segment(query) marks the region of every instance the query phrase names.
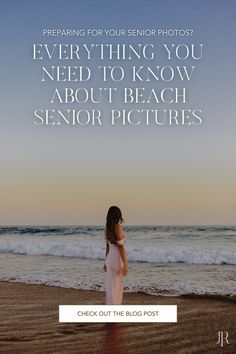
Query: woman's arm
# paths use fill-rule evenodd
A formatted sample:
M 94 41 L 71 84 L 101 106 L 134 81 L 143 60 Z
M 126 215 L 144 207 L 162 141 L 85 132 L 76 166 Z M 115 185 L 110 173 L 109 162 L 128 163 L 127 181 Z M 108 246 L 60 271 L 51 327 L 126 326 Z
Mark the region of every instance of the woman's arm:
M 118 245 L 120 253 L 123 263 L 123 269 L 121 271 L 125 277 L 128 273 L 128 263 L 127 259 L 126 250 L 124 245 Z
M 119 250 L 123 263 L 123 269 L 120 271 L 122 272 L 124 276 L 126 276 L 128 272 L 128 263 L 126 251 L 124 244 L 118 244 Z M 117 241 L 120 241 L 124 239 L 124 234 L 122 228 L 120 224 L 116 224 L 115 226 L 115 230 Z

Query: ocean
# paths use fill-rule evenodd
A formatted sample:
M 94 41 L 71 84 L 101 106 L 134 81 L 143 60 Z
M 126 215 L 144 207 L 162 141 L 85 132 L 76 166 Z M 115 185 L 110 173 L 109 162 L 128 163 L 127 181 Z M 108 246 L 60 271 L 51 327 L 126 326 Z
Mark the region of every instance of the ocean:
M 124 288 L 126 292 L 142 292 L 154 295 L 175 296 L 186 294 L 225 295 L 236 296 L 236 226 L 123 226 L 126 237 L 126 246 L 129 264 L 129 274 L 124 280 Z M 103 270 L 105 251 L 104 226 L 18 226 L 0 227 L 0 280 L 57 286 L 68 288 L 87 289 L 105 291 L 106 275 Z

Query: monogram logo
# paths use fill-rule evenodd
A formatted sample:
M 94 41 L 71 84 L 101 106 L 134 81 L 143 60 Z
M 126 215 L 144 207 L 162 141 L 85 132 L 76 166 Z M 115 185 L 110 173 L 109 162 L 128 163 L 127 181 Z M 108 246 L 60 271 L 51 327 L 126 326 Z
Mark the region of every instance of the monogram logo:
M 218 339 L 217 344 L 219 344 L 222 348 L 224 345 L 225 344 L 229 344 L 229 340 L 228 339 L 229 335 L 227 331 L 218 331 Z

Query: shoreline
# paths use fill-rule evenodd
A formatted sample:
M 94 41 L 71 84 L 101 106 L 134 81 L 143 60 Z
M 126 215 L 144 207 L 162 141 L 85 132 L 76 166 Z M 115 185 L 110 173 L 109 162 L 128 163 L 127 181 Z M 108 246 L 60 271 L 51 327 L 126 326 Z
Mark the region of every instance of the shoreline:
M 170 294 L 166 292 L 166 295 L 164 292 L 161 294 L 151 294 L 140 290 L 136 291 L 126 291 L 124 288 L 124 294 L 141 294 L 157 298 L 171 298 L 176 299 L 174 298 L 199 299 L 207 299 L 211 300 L 228 301 L 234 303 L 236 303 L 236 294 L 218 294 L 214 293 L 210 294 L 211 293 L 194 293 L 174 294 Z M 92 289 L 84 289 L 68 287 L 64 287 L 59 285 L 28 282 L 12 280 L 0 280 L 0 285 L 1 287 L 1 283 L 10 283 L 19 284 L 32 285 L 49 287 L 66 289 L 70 290 L 92 292 L 104 293 L 104 290 Z
M 149 295 L 142 293 L 124 293 L 124 299 L 123 304 L 178 305 L 178 323 L 122 323 L 116 324 L 94 323 L 58 323 L 58 305 L 69 304 L 73 305 L 104 304 L 105 295 L 103 291 L 73 289 L 37 284 L 29 284 L 5 281 L 0 281 L 0 287 L 1 308 L 0 315 L 1 328 L 0 339 L 0 352 L 9 353 L 81 353 L 85 354 L 94 353 L 166 353 L 170 352 L 191 353 L 207 352 L 222 353 L 222 348 L 216 344 L 218 331 L 227 331 L 229 335 L 229 345 L 223 348 L 225 353 L 232 353 L 236 347 L 236 337 L 235 298 L 230 297 L 185 295 L 177 297 Z

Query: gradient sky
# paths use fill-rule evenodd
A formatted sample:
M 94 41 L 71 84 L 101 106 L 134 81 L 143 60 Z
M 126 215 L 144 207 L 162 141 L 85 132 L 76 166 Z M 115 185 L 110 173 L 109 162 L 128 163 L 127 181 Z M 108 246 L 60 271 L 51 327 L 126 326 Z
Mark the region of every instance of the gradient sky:
M 103 224 L 109 205 L 120 205 L 127 224 L 235 224 L 236 197 L 235 88 L 235 59 L 236 55 L 235 38 L 236 28 L 235 15 L 236 1 L 184 0 L 101 1 L 87 0 L 16 1 L 10 0 L 0 2 L 1 76 L 1 121 L 0 140 L 1 148 L 0 225 L 35 224 Z M 32 61 L 32 43 L 60 43 L 153 43 L 157 45 L 164 43 L 204 43 L 204 58 L 197 63 L 196 74 L 187 86 L 191 95 L 188 106 L 203 109 L 203 125 L 196 127 L 158 127 L 154 126 L 124 127 L 105 125 L 101 127 L 67 127 L 36 127 L 33 123 L 33 111 L 37 108 L 50 108 L 49 99 L 53 88 L 61 85 L 40 83 L 40 68 L 42 64 Z M 193 37 L 151 38 L 112 38 L 42 38 L 42 28 L 136 28 L 190 28 L 194 30 Z M 105 103 L 99 107 L 105 112 L 109 112 L 110 106 Z M 114 86 L 124 86 L 129 83 L 123 82 Z M 92 86 L 103 87 L 100 83 Z M 119 101 L 117 107 L 123 108 Z M 96 66 L 98 62 L 90 64 Z

